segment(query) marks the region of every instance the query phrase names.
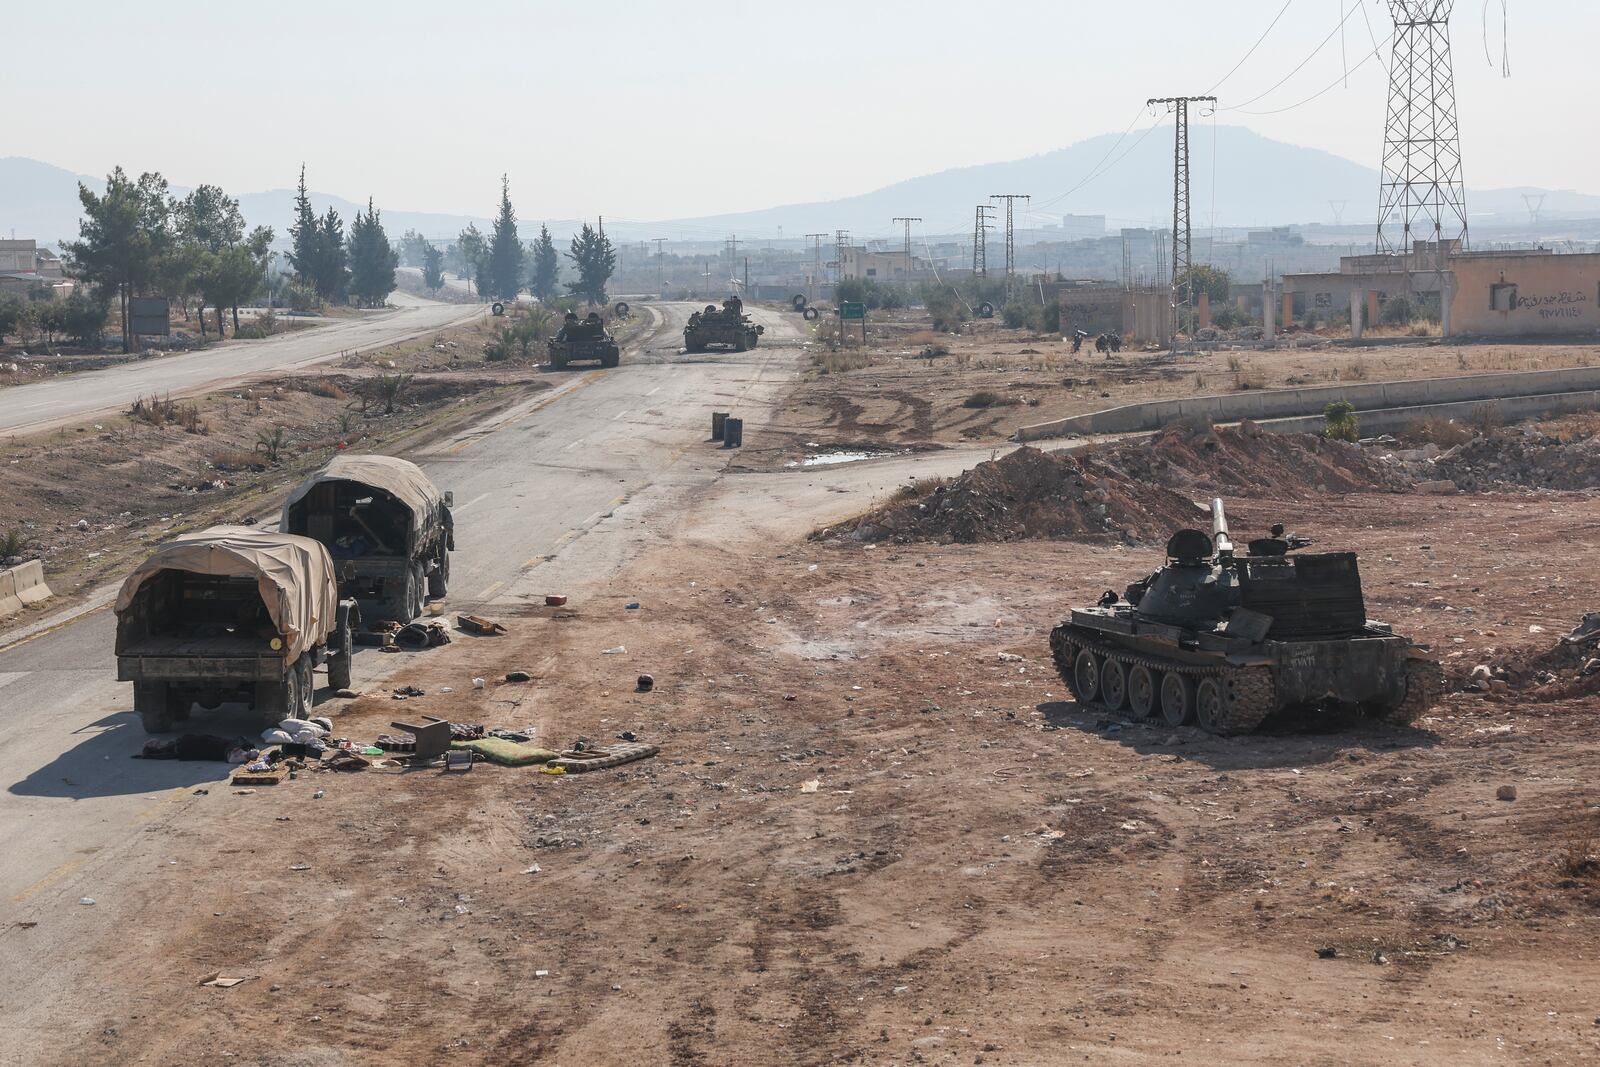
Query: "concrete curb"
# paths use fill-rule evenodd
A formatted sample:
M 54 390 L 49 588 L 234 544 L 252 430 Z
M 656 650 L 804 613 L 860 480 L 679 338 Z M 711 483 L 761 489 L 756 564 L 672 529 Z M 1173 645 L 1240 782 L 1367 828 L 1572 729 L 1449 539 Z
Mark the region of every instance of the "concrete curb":
M 1345 399 L 1363 413 L 1495 400 L 1549 396 L 1600 390 L 1600 366 L 1538 371 L 1513 372 L 1350 385 L 1267 390 L 1193 397 L 1128 405 L 1019 428 L 1016 440 L 1029 441 L 1069 434 L 1122 433 L 1157 430 L 1170 423 L 1190 419 L 1227 423 L 1247 418 L 1261 420 L 1320 415 L 1328 403 Z
M 35 560 L 0 571 L 0 616 L 13 614 L 28 606 L 43 602 L 53 595 L 45 583 L 41 561 Z

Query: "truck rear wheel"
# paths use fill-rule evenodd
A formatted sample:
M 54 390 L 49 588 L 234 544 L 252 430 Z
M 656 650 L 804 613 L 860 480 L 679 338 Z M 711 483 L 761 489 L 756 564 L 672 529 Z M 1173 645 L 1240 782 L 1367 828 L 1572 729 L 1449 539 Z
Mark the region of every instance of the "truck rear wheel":
M 172 731 L 175 718 L 172 708 L 172 696 L 168 682 L 141 681 L 134 684 L 134 710 L 139 716 L 146 732 L 152 734 Z
M 407 613 L 403 621 L 408 622 L 415 620 L 423 614 L 425 595 L 424 576 L 421 563 L 412 563 L 407 584 Z
M 433 599 L 442 599 L 447 595 L 450 571 L 449 556 L 448 550 L 441 549 L 439 562 L 437 567 L 428 577 L 428 595 Z
M 353 631 L 357 616 L 352 606 L 348 604 L 341 604 L 338 613 L 338 626 L 333 636 L 334 646 L 329 652 L 328 665 L 328 675 L 330 688 L 337 690 L 350 688 L 352 681 Z

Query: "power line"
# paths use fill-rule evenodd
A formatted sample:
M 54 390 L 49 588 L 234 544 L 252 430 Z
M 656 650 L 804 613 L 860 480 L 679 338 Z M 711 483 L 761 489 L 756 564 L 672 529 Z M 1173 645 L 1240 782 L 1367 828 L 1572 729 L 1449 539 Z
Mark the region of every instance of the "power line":
M 1257 50 L 1291 5 L 1294 0 L 1287 0 L 1260 36 L 1240 60 L 1220 79 L 1206 91 L 1207 95 L 1212 94 L 1236 72 Z
M 1253 111 L 1240 108 L 1226 108 L 1221 110 L 1237 110 L 1239 114 L 1258 116 L 1276 115 L 1296 109 L 1312 102 L 1336 88 L 1340 85 L 1347 75 L 1333 81 L 1322 89 L 1299 101 L 1279 108 Z M 1347 72 L 1353 73 L 1362 67 L 1375 56 L 1379 56 L 1384 47 L 1380 44 Z
M 1151 106 L 1164 105 L 1175 117 L 1172 282 L 1175 311 L 1174 333 L 1184 326 L 1184 311 L 1192 306 L 1193 296 L 1191 240 L 1189 152 L 1189 103 L 1210 104 L 1214 115 L 1216 99 L 1213 95 L 1151 98 L 1147 103 Z
M 1221 110 L 1239 110 L 1252 104 L 1275 91 L 1295 75 L 1305 68 L 1342 29 L 1348 20 L 1361 5 L 1357 4 L 1346 12 L 1334 29 L 1317 45 L 1309 55 L 1292 69 L 1282 78 L 1266 90 L 1247 100 Z

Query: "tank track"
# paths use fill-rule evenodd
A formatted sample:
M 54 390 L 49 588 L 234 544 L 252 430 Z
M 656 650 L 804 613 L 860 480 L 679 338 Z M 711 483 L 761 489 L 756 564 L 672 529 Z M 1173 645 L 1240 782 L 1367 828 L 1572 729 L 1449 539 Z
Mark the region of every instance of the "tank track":
M 1407 726 L 1413 723 L 1438 702 L 1444 693 L 1445 684 L 1443 668 L 1439 663 L 1427 660 L 1408 660 L 1406 667 L 1406 694 L 1399 703 L 1383 707 L 1377 710 L 1374 717 L 1388 725 Z
M 1194 679 L 1197 685 L 1204 678 L 1216 678 L 1223 684 L 1226 707 L 1222 719 L 1211 726 L 1210 733 L 1227 736 L 1252 732 L 1269 715 L 1278 709 L 1277 690 L 1269 669 L 1257 667 L 1234 667 L 1226 664 L 1196 665 L 1175 663 L 1161 658 L 1137 654 L 1104 642 L 1088 639 L 1080 632 L 1073 632 L 1070 623 L 1061 623 L 1051 631 L 1052 656 L 1059 675 L 1077 697 L 1073 676 L 1073 662 L 1078 652 L 1085 648 L 1123 663 L 1126 668 L 1140 665 L 1157 672 L 1174 672 Z M 1101 702 L 1081 702 L 1087 707 L 1109 711 Z M 1113 714 L 1131 714 L 1131 709 L 1120 709 Z M 1159 721 L 1158 711 L 1151 718 Z

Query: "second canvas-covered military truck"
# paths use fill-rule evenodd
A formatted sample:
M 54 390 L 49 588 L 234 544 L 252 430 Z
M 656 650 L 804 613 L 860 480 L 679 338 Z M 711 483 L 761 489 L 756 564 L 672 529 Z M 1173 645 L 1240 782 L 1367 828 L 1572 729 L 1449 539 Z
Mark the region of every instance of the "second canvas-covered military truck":
M 342 594 L 367 604 L 369 614 L 407 622 L 423 614 L 425 598 L 439 599 L 447 594 L 450 572 L 450 551 L 454 548 L 450 493 L 442 493 L 419 467 L 405 460 L 387 456 L 337 454 L 292 491 L 283 508 L 279 526 L 283 532 L 311 537 L 326 547 L 338 568 Z
M 354 601 L 339 601 L 333 562 L 323 545 L 308 538 L 239 527 L 219 527 L 188 534 L 158 547 L 125 581 L 115 602 L 118 681 L 134 682 L 134 707 L 148 733 L 163 733 L 190 716 L 194 704 L 213 710 L 225 702 L 241 702 L 252 706 L 266 725 L 309 715 L 314 699 L 314 669 L 326 663 L 332 688 L 349 687 L 354 631 L 361 621 Z

